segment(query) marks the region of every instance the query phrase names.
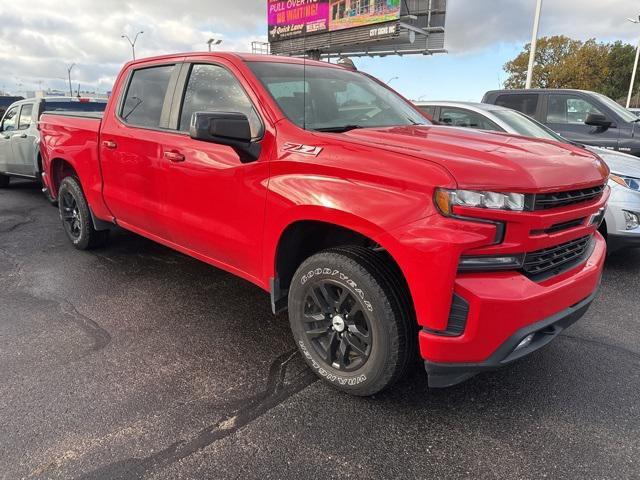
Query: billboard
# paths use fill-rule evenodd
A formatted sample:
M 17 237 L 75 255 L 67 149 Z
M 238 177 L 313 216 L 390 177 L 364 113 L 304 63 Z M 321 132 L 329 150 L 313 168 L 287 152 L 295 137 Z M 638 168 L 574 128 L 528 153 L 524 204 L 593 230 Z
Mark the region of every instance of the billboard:
M 329 0 L 268 0 L 268 28 L 269 42 L 277 41 L 299 37 L 311 34 L 325 32 L 329 30 Z
M 401 0 L 268 0 L 268 29 L 270 42 L 278 41 L 331 31 L 335 31 L 397 20 L 400 18 L 401 8 Z
M 396 20 L 400 18 L 401 7 L 400 0 L 331 0 L 330 5 L 330 30 L 333 31 L 350 28 L 358 27 Z
M 323 57 L 368 56 L 415 54 L 428 55 L 447 52 L 444 48 L 447 0 L 268 0 L 269 18 L 269 51 L 276 55 Z

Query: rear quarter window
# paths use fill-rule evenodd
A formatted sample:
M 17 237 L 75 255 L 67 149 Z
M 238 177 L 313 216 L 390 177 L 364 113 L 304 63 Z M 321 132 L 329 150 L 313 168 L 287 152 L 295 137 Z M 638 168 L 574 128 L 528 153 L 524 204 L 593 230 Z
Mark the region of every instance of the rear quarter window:
M 435 112 L 435 106 L 418 106 L 418 109 L 422 111 L 422 112 L 426 114 L 432 119 L 434 118 Z

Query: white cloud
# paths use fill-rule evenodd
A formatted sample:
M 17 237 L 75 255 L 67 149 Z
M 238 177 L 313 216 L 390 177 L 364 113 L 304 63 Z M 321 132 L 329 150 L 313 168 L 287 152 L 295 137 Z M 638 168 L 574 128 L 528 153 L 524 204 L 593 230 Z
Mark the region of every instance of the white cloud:
M 446 43 L 450 53 L 473 53 L 499 43 L 526 43 L 530 42 L 536 0 L 448 0 L 447 32 Z M 636 18 L 640 11 L 640 3 L 627 0 L 545 0 L 543 4 L 540 28 L 540 36 L 561 34 L 578 39 L 596 38 L 602 40 L 614 40 L 618 39 L 634 43 L 640 34 L 640 27 L 625 20 L 627 16 Z
M 146 0 L 105 0 L 98 2 L 91 0 L 31 0 L 26 4 L 15 1 L 1 2 L 0 10 L 0 86 L 14 89 L 19 82 L 26 88 L 34 88 L 38 81 L 55 88 L 65 88 L 66 66 L 75 62 L 74 83 L 97 87 L 102 91 L 109 89 L 122 63 L 130 59 L 130 46 L 120 37 L 124 33 L 131 34 L 144 29 L 136 49 L 138 57 L 174 52 L 204 50 L 206 40 L 211 37 L 224 38 L 223 49 L 248 51 L 251 40 L 264 40 L 266 35 L 266 0 L 193 0 L 189 2 Z M 501 43 L 525 43 L 529 40 L 535 0 L 449 0 L 449 13 L 447 23 L 447 47 L 452 54 L 474 53 Z M 596 37 L 604 40 L 619 39 L 632 42 L 640 32 L 640 28 L 624 20 L 640 13 L 640 4 L 626 0 L 545 0 L 540 35 L 564 34 L 576 38 Z
M 251 40 L 266 40 L 266 3 L 260 0 L 208 1 L 197 0 L 188 2 L 139 0 L 135 1 L 113 0 L 98 2 L 87 0 L 31 0 L 27 8 L 19 2 L 4 2 L 0 6 L 0 88 L 16 89 L 20 83 L 22 89 L 33 89 L 41 80 L 44 85 L 66 89 L 67 65 L 78 64 L 73 70 L 74 89 L 77 82 L 86 87 L 95 87 L 102 91 L 109 90 L 122 63 L 131 59 L 131 47 L 120 35 L 125 34 L 132 36 L 138 31 L 144 31 L 136 45 L 136 57 L 143 57 L 175 52 L 207 50 L 206 40 L 211 37 L 222 38 L 225 50 L 250 50 Z

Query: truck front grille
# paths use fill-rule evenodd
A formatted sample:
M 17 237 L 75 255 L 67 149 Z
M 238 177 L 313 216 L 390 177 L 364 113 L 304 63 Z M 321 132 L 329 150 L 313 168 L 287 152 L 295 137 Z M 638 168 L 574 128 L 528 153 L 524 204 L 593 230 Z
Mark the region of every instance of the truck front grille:
M 593 187 L 584 189 L 569 191 L 535 195 L 534 202 L 534 210 L 544 210 L 566 206 L 589 201 L 599 198 L 603 193 L 605 185 Z
M 575 266 L 584 259 L 592 243 L 593 237 L 589 235 L 557 246 L 529 253 L 525 255 L 522 271 L 525 275 L 539 279 L 542 276 L 547 276 L 556 275 Z

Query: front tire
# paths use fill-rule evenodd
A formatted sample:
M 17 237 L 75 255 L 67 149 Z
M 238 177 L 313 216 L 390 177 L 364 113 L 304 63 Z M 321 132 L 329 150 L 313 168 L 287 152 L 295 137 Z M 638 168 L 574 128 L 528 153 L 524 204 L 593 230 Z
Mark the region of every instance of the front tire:
M 109 231 L 97 231 L 94 227 L 89 207 L 79 182 L 76 178 L 70 177 L 63 179 L 58 190 L 58 206 L 61 220 L 68 238 L 77 249 L 82 250 L 87 250 L 103 246 L 108 239 Z
M 10 177 L 6 175 L 2 174 L 0 174 L 0 188 L 5 188 L 9 187 L 10 183 Z
M 381 254 L 361 247 L 343 247 L 320 252 L 306 260 L 294 275 L 289 293 L 289 319 L 296 343 L 307 363 L 321 379 L 344 392 L 360 396 L 373 395 L 391 386 L 403 376 L 412 363 L 416 348 L 415 322 L 407 298 L 407 293 L 402 291 L 395 273 Z

